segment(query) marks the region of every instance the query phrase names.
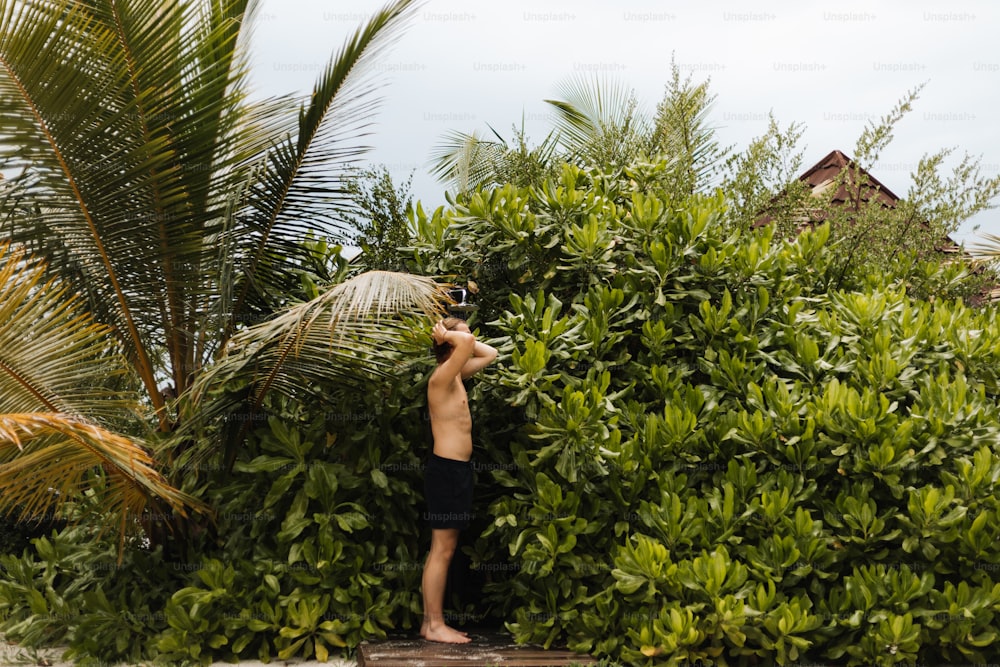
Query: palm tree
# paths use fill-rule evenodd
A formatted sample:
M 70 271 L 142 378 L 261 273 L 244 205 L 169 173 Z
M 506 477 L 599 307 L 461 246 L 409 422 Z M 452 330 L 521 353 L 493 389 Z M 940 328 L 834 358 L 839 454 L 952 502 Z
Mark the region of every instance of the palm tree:
M 538 147 L 526 146 L 523 125 L 516 142 L 509 142 L 492 128 L 495 140 L 457 131 L 445 135 L 432 157 L 433 173 L 459 193 L 486 185 L 507 183 L 526 184 L 539 182 L 563 161 L 585 166 L 613 167 L 626 165 L 640 159 L 666 159 L 668 167 L 666 177 L 677 192 L 688 194 L 707 189 L 729 151 L 719 146 L 708 118 L 714 99 L 708 89 L 708 82 L 693 83 L 690 76 L 682 78 L 679 66 L 673 63 L 665 95 L 653 115 L 641 108 L 632 89 L 611 78 L 571 77 L 558 86 L 559 99 L 544 100 L 553 109 L 553 128 Z
M 96 475 L 105 492 L 103 510 L 123 522 L 142 511 L 146 499 L 155 496 L 183 515 L 185 505 L 200 507 L 198 502 L 172 488 L 155 468 L 153 459 L 139 441 L 116 434 L 113 429 L 125 423 L 137 404 L 137 397 L 121 387 L 120 379 L 127 371 L 118 343 L 109 328 L 99 325 L 82 308 L 81 300 L 68 294 L 67 288 L 56 281 L 44 282 L 45 267 L 8 243 L 0 245 L 0 350 L 0 466 L 0 483 L 4 508 L 16 508 L 23 519 L 34 520 L 49 516 L 61 498 L 80 498 L 80 492 L 94 485 Z M 122 525 L 121 538 L 127 532 Z
M 13 414 L 48 415 L 48 422 L 7 415 L 0 427 L 6 454 L 0 469 L 0 509 L 40 505 L 48 488 L 58 488 L 68 448 L 132 461 L 117 496 L 120 520 L 154 498 L 176 509 L 185 499 L 157 476 L 193 445 L 194 425 L 205 422 L 201 410 L 217 413 L 234 406 L 231 399 L 198 405 L 220 394 L 209 390 L 206 378 L 240 378 L 251 410 L 268 391 L 291 387 L 290 374 L 364 377 L 379 369 L 377 355 L 357 353 L 364 344 L 392 345 L 409 331 L 398 318 L 385 316 L 386 308 L 435 312 L 443 290 L 432 282 L 398 274 L 366 274 L 271 322 L 290 274 L 311 261 L 307 235 L 336 237 L 349 199 L 344 187 L 379 99 L 371 65 L 403 28 L 418 4 L 413 0 L 395 0 L 373 15 L 331 58 L 306 100 L 285 97 L 252 103 L 248 83 L 249 42 L 258 2 L 247 0 L 0 0 L 0 169 L 16 175 L 2 182 L 0 221 L 5 236 L 41 260 L 11 259 L 13 285 L 24 283 L 15 270 L 30 264 L 32 287 L 19 295 L 46 305 L 26 313 L 44 321 L 71 294 L 102 328 L 98 340 L 70 327 L 64 334 L 83 348 L 96 345 L 80 359 L 106 359 L 114 339 L 129 371 L 116 381 L 137 396 L 127 404 L 144 411 L 144 418 L 109 422 L 128 438 L 95 426 L 108 392 L 88 394 L 86 403 L 70 400 L 80 387 L 101 387 L 87 364 L 58 367 L 58 349 L 51 346 L 37 357 L 7 357 L 30 328 L 20 323 L 0 350 L 0 373 L 6 390 L 24 368 L 51 368 L 57 384 L 50 386 L 42 373 L 34 401 L 0 403 Z M 59 447 L 47 438 L 32 452 L 9 445 L 44 424 L 64 436 Z M 13 472 L 30 465 L 33 475 L 19 480 Z M 84 422 L 92 429 L 86 437 L 74 429 Z M 39 270 L 56 282 L 42 282 Z
M 540 144 L 534 147 L 528 146 L 523 122 L 513 141 L 509 141 L 490 126 L 494 139 L 481 138 L 477 133 L 451 132 L 445 136 L 432 157 L 432 172 L 458 192 L 471 191 L 479 187 L 509 182 L 524 185 L 540 182 L 563 162 L 572 162 L 590 166 L 624 164 L 644 149 L 643 143 L 650 130 L 645 116 L 636 112 L 637 104 L 633 91 L 610 79 L 570 78 L 560 86 L 561 100 L 545 100 L 553 109 L 555 126 Z
M 558 86 L 561 99 L 545 100 L 555 111 L 554 123 L 559 142 L 568 160 L 588 166 L 612 167 L 627 164 L 640 155 L 648 155 L 651 126 L 648 114 L 641 112 L 634 91 L 620 82 L 610 79 L 573 77 Z
M 511 142 L 490 126 L 490 130 L 495 139 L 482 138 L 477 132 L 467 133 L 456 130 L 446 134 L 431 157 L 432 167 L 431 172 L 456 192 L 468 192 L 484 186 L 512 183 L 522 186 L 541 182 L 548 175 L 552 174 L 562 159 L 557 140 L 558 136 L 552 131 L 538 146 L 529 147 L 523 123 Z

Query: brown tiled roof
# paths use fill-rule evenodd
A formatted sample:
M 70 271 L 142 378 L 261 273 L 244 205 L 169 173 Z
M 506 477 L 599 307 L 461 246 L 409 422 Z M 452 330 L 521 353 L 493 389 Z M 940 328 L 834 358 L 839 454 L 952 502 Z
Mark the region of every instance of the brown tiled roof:
M 856 165 L 852 159 L 839 150 L 833 150 L 812 167 L 801 175 L 798 180 L 807 184 L 814 198 L 826 197 L 830 188 L 838 187 L 829 201 L 835 206 L 843 206 L 851 203 L 847 188 L 855 184 L 860 175 L 863 185 L 857 187 L 856 197 L 863 202 L 877 201 L 886 208 L 895 208 L 901 199 L 881 182 L 866 170 Z M 828 217 L 830 213 L 818 207 L 802 212 L 802 226 L 813 226 L 820 223 Z M 958 254 L 961 247 L 946 235 L 938 250 L 948 253 Z M 757 227 L 768 224 L 774 219 L 772 215 L 765 213 L 756 220 L 753 227 Z M 837 185 L 837 179 L 847 169 L 845 182 Z
M 829 201 L 836 206 L 842 206 L 850 203 L 847 187 L 855 184 L 855 179 L 860 175 L 864 184 L 856 195 L 861 201 L 868 202 L 875 198 L 886 208 L 894 208 L 900 198 L 882 183 L 862 168 L 858 167 L 847 155 L 838 150 L 833 150 L 812 167 L 801 175 L 798 180 L 805 183 L 809 186 L 812 196 L 818 199 L 827 197 L 829 189 L 837 187 Z M 802 226 L 814 226 L 829 217 L 825 209 L 817 207 L 802 213 Z M 773 221 L 773 215 L 765 213 L 756 220 L 752 227 L 760 227 Z M 837 179 L 847 169 L 846 180 L 838 185 Z
M 871 201 L 873 197 L 879 200 L 885 207 L 894 208 L 900 198 L 865 170 L 854 164 L 852 160 L 839 150 L 833 150 L 815 165 L 800 176 L 799 180 L 805 182 L 810 185 L 815 196 L 819 196 L 835 185 L 838 177 L 844 170 L 849 168 L 847 180 L 849 184 L 854 185 L 855 173 L 864 176 L 865 185 L 863 192 L 859 193 L 863 201 Z M 848 194 L 845 185 L 841 184 L 832 198 L 833 203 L 840 205 L 848 203 Z
M 877 201 L 886 208 L 895 208 L 900 200 L 891 190 L 865 170 L 856 165 L 852 159 L 839 150 L 833 150 L 800 176 L 798 180 L 807 184 L 814 198 L 827 198 L 830 188 L 838 187 L 829 201 L 835 206 L 849 205 L 852 201 L 846 188 L 856 184 L 856 178 L 860 176 L 863 183 L 854 196 L 864 202 Z M 817 225 L 830 216 L 824 208 L 816 207 L 801 212 L 799 230 Z M 951 237 L 945 235 L 937 249 L 941 253 L 972 259 Z M 980 297 L 980 301 L 1000 301 L 1000 286 L 989 286 Z M 754 228 L 769 224 L 774 220 L 770 213 L 762 213 L 753 224 Z M 847 170 L 845 182 L 837 184 L 838 177 Z M 777 200 L 784 195 L 779 194 L 772 201 Z

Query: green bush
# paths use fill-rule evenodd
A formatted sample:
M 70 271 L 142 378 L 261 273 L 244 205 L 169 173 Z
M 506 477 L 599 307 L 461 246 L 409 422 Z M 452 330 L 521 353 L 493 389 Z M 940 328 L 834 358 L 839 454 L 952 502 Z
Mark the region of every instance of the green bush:
M 385 393 L 348 392 L 305 416 L 300 406 L 271 405 L 231 471 L 220 461 L 202 461 L 195 464 L 209 481 L 202 493 L 216 509 L 217 528 L 182 559 L 132 545 L 118 564 L 116 544 L 111 539 L 96 540 L 83 526 L 39 539 L 24 557 L 0 556 L 0 630 L 26 646 L 68 644 L 71 654 L 114 663 L 155 659 L 166 664 L 207 664 L 213 661 L 255 657 L 267 661 L 298 656 L 325 659 L 332 652 L 354 647 L 364 639 L 385 638 L 388 631 L 411 631 L 420 621 L 421 551 L 428 539 L 420 520 L 421 458 L 406 437 L 427 427 L 420 402 L 411 400 L 423 371 L 418 369 L 412 383 L 385 387 Z
M 0 563 L 0 631 L 26 646 L 68 645 L 73 655 L 114 663 L 154 659 L 167 664 L 207 664 L 213 661 L 258 658 L 266 661 L 325 656 L 355 648 L 362 640 L 385 638 L 389 632 L 414 632 L 421 621 L 420 581 L 429 532 L 422 518 L 423 461 L 430 442 L 425 406 L 426 376 L 433 364 L 427 336 L 415 340 L 421 351 L 402 376 L 360 387 L 303 385 L 301 402 L 292 403 L 276 397 L 259 413 L 225 417 L 212 432 L 225 433 L 237 419 L 252 419 L 251 436 L 232 465 L 221 459 L 189 460 L 174 471 L 190 490 L 215 509 L 215 528 L 167 556 L 132 543 L 116 563 L 117 546 L 108 534 L 100 539 L 82 526 L 39 541 L 21 557 L 5 556 Z M 470 602 L 453 595 L 453 607 L 464 609 Z
M 166 608 L 168 626 L 155 643 L 162 659 L 193 662 L 254 656 L 264 660 L 314 656 L 323 660 L 333 651 L 356 647 L 363 639 L 385 638 L 390 631 L 411 631 L 419 624 L 422 529 L 417 500 L 422 493 L 421 460 L 411 439 L 425 427 L 421 402 L 412 400 L 422 371 L 415 370 L 417 377 L 406 383 L 367 388 L 366 392 L 329 388 L 313 403 L 272 405 L 231 471 L 220 470 L 208 495 L 218 509 L 218 543 L 204 547 L 206 554 L 197 567 L 197 577 L 173 595 Z
M 481 401 L 485 456 L 494 460 L 490 524 L 476 543 L 473 565 L 504 573 L 489 589 L 517 640 L 569 646 L 634 664 L 678 664 L 702 658 L 726 664 L 821 662 L 868 664 L 987 660 L 1000 630 L 998 513 L 997 374 L 1000 333 L 994 310 L 973 311 L 960 303 L 917 301 L 906 296 L 903 279 L 867 277 L 856 291 L 829 290 L 835 279 L 825 227 L 780 243 L 768 229 L 726 236 L 717 223 L 726 202 L 721 198 L 696 198 L 676 210 L 655 187 L 656 164 L 609 173 L 565 167 L 561 179 L 537 189 L 499 188 L 461 198 L 453 208 L 415 215 L 414 270 L 476 282 L 482 334 L 492 337 L 503 353 L 494 380 L 483 384 Z M 928 283 L 954 281 L 955 268 L 927 266 Z
M 164 562 L 161 551 L 148 551 L 134 544 L 124 551 L 119 562 L 116 540 L 81 525 L 32 540 L 33 547 L 19 555 L 9 554 L 0 556 L 0 629 L 8 639 L 30 647 L 69 645 L 68 657 L 101 657 L 111 662 L 137 663 L 147 656 L 150 638 L 166 626 L 163 607 L 179 580 L 174 569 Z
M 58 530 L 65 527 L 65 522 L 49 520 L 35 521 L 19 521 L 8 516 L 0 516 L 0 554 L 21 554 L 25 548 L 29 548 L 31 539 L 48 535 L 53 530 Z

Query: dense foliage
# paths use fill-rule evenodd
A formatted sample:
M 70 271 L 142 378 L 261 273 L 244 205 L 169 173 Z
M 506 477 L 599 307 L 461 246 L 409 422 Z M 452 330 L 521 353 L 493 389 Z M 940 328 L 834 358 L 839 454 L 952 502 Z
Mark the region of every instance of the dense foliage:
M 973 310 L 957 301 L 912 299 L 891 273 L 842 287 L 825 226 L 785 242 L 768 229 L 734 234 L 718 223 L 726 199 L 696 196 L 677 206 L 660 189 L 656 163 L 605 172 L 569 166 L 540 188 L 501 187 L 460 198 L 452 208 L 413 214 L 414 240 L 399 253 L 413 272 L 477 284 L 475 327 L 501 349 L 501 360 L 472 385 L 478 479 L 476 519 L 465 537 L 452 591 L 483 590 L 483 596 L 449 596 L 453 624 L 504 624 L 519 640 L 568 646 L 629 664 L 679 664 L 701 658 L 724 664 L 983 662 L 994 656 L 1000 606 L 998 387 L 1000 325 L 993 310 Z M 135 543 L 117 563 L 113 543 L 93 539 L 84 526 L 38 542 L 33 553 L 0 559 L 0 629 L 22 643 L 67 642 L 76 654 L 108 660 L 206 663 L 215 658 L 318 656 L 396 631 L 413 632 L 419 621 L 419 577 L 428 532 L 422 521 L 421 464 L 429 441 L 423 405 L 429 338 L 415 322 L 411 348 L 371 353 L 413 361 L 394 380 L 363 387 L 307 382 L 293 401 L 275 393 L 254 413 L 230 417 L 251 420 L 249 439 L 235 460 L 201 459 L 193 492 L 218 509 L 217 526 L 196 539 L 187 561 Z M 960 282 L 961 267 L 925 265 L 927 285 Z M 238 378 L 225 391 L 242 391 Z
M 726 236 L 716 223 L 726 203 L 722 199 L 696 198 L 672 210 L 655 187 L 656 165 L 608 173 L 566 167 L 561 179 L 534 190 L 506 187 L 471 195 L 453 209 L 418 215 L 414 260 L 420 270 L 473 280 L 479 286 L 480 330 L 502 348 L 501 367 L 482 386 L 480 436 L 493 481 L 479 510 L 490 521 L 472 549 L 473 567 L 497 573 L 488 603 L 501 607 L 509 629 L 521 640 L 568 645 L 630 663 L 675 664 L 700 658 L 726 663 L 829 661 L 850 664 L 981 662 L 994 655 L 1000 599 L 998 528 L 998 324 L 994 310 L 974 311 L 959 302 L 913 300 L 891 274 L 843 289 L 825 226 L 783 243 L 770 230 Z M 959 267 L 925 265 L 929 283 L 949 284 L 960 277 Z
M 711 195 L 722 189 L 728 202 L 715 223 L 739 232 L 767 221 L 781 238 L 794 236 L 804 227 L 828 222 L 835 267 L 830 270 L 831 286 L 849 289 L 867 274 L 890 272 L 908 283 L 911 296 L 975 299 L 997 282 L 996 274 L 979 266 L 974 277 L 951 283 L 926 283 L 925 264 L 936 264 L 950 257 L 963 256 L 951 238 L 963 222 L 992 207 L 1000 194 L 1000 175 L 984 176 L 982 161 L 967 154 L 959 158 L 951 148 L 923 155 L 917 164 L 908 190 L 900 199 L 870 174 L 879 172 L 879 158 L 893 140 L 901 120 L 911 111 L 923 86 L 908 91 L 885 116 L 866 124 L 840 172 L 821 185 L 804 179 L 814 170 L 803 172 L 802 125 L 795 123 L 783 127 L 771 113 L 766 131 L 740 150 L 719 143 L 711 113 L 716 96 L 709 91 L 709 82 L 682 76 L 675 62 L 662 99 L 651 116 L 639 109 L 634 92 L 616 80 L 576 78 L 562 84 L 559 99 L 546 101 L 551 107 L 554 128 L 538 146 L 530 145 L 521 129 L 513 142 L 480 138 L 476 133 L 450 132 L 436 152 L 434 173 L 455 193 L 509 185 L 543 188 L 546 179 L 557 178 L 562 164 L 569 163 L 585 169 L 617 169 L 640 162 L 659 163 L 654 174 L 658 196 L 666 207 L 682 207 L 693 194 Z
M 427 538 L 420 520 L 416 488 L 421 488 L 420 458 L 411 443 L 425 439 L 420 385 L 423 371 L 416 367 L 413 379 L 394 388 L 339 391 L 294 405 L 280 400 L 255 417 L 254 432 L 231 469 L 221 459 L 199 462 L 200 497 L 217 509 L 217 526 L 194 544 L 190 557 L 182 558 L 133 542 L 117 561 L 115 544 L 85 524 L 41 540 L 24 557 L 0 554 L 0 629 L 11 639 L 27 645 L 68 644 L 73 656 L 134 664 L 154 657 L 166 664 L 195 664 L 239 658 L 285 659 L 297 656 L 325 657 L 333 650 L 356 646 L 362 639 L 385 637 L 388 630 L 411 630 L 419 625 L 420 552 Z

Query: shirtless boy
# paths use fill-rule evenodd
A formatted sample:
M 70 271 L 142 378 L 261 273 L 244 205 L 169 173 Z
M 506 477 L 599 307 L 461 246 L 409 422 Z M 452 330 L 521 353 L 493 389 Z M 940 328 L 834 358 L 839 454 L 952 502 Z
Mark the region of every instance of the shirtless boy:
M 497 357 L 497 349 L 476 340 L 465 322 L 457 318 L 447 318 L 436 323 L 432 331 L 438 364 L 431 376 L 428 385 L 428 404 L 433 437 L 433 451 L 427 463 L 425 479 L 425 493 L 428 505 L 428 520 L 432 529 L 431 546 L 424 568 L 422 582 L 424 616 L 421 634 L 426 640 L 447 643 L 467 643 L 472 640 L 465 634 L 445 624 L 443 609 L 445 588 L 449 566 L 458 543 L 460 529 L 467 527 L 471 517 L 473 484 L 471 418 L 466 391 L 462 382 L 484 368 Z

